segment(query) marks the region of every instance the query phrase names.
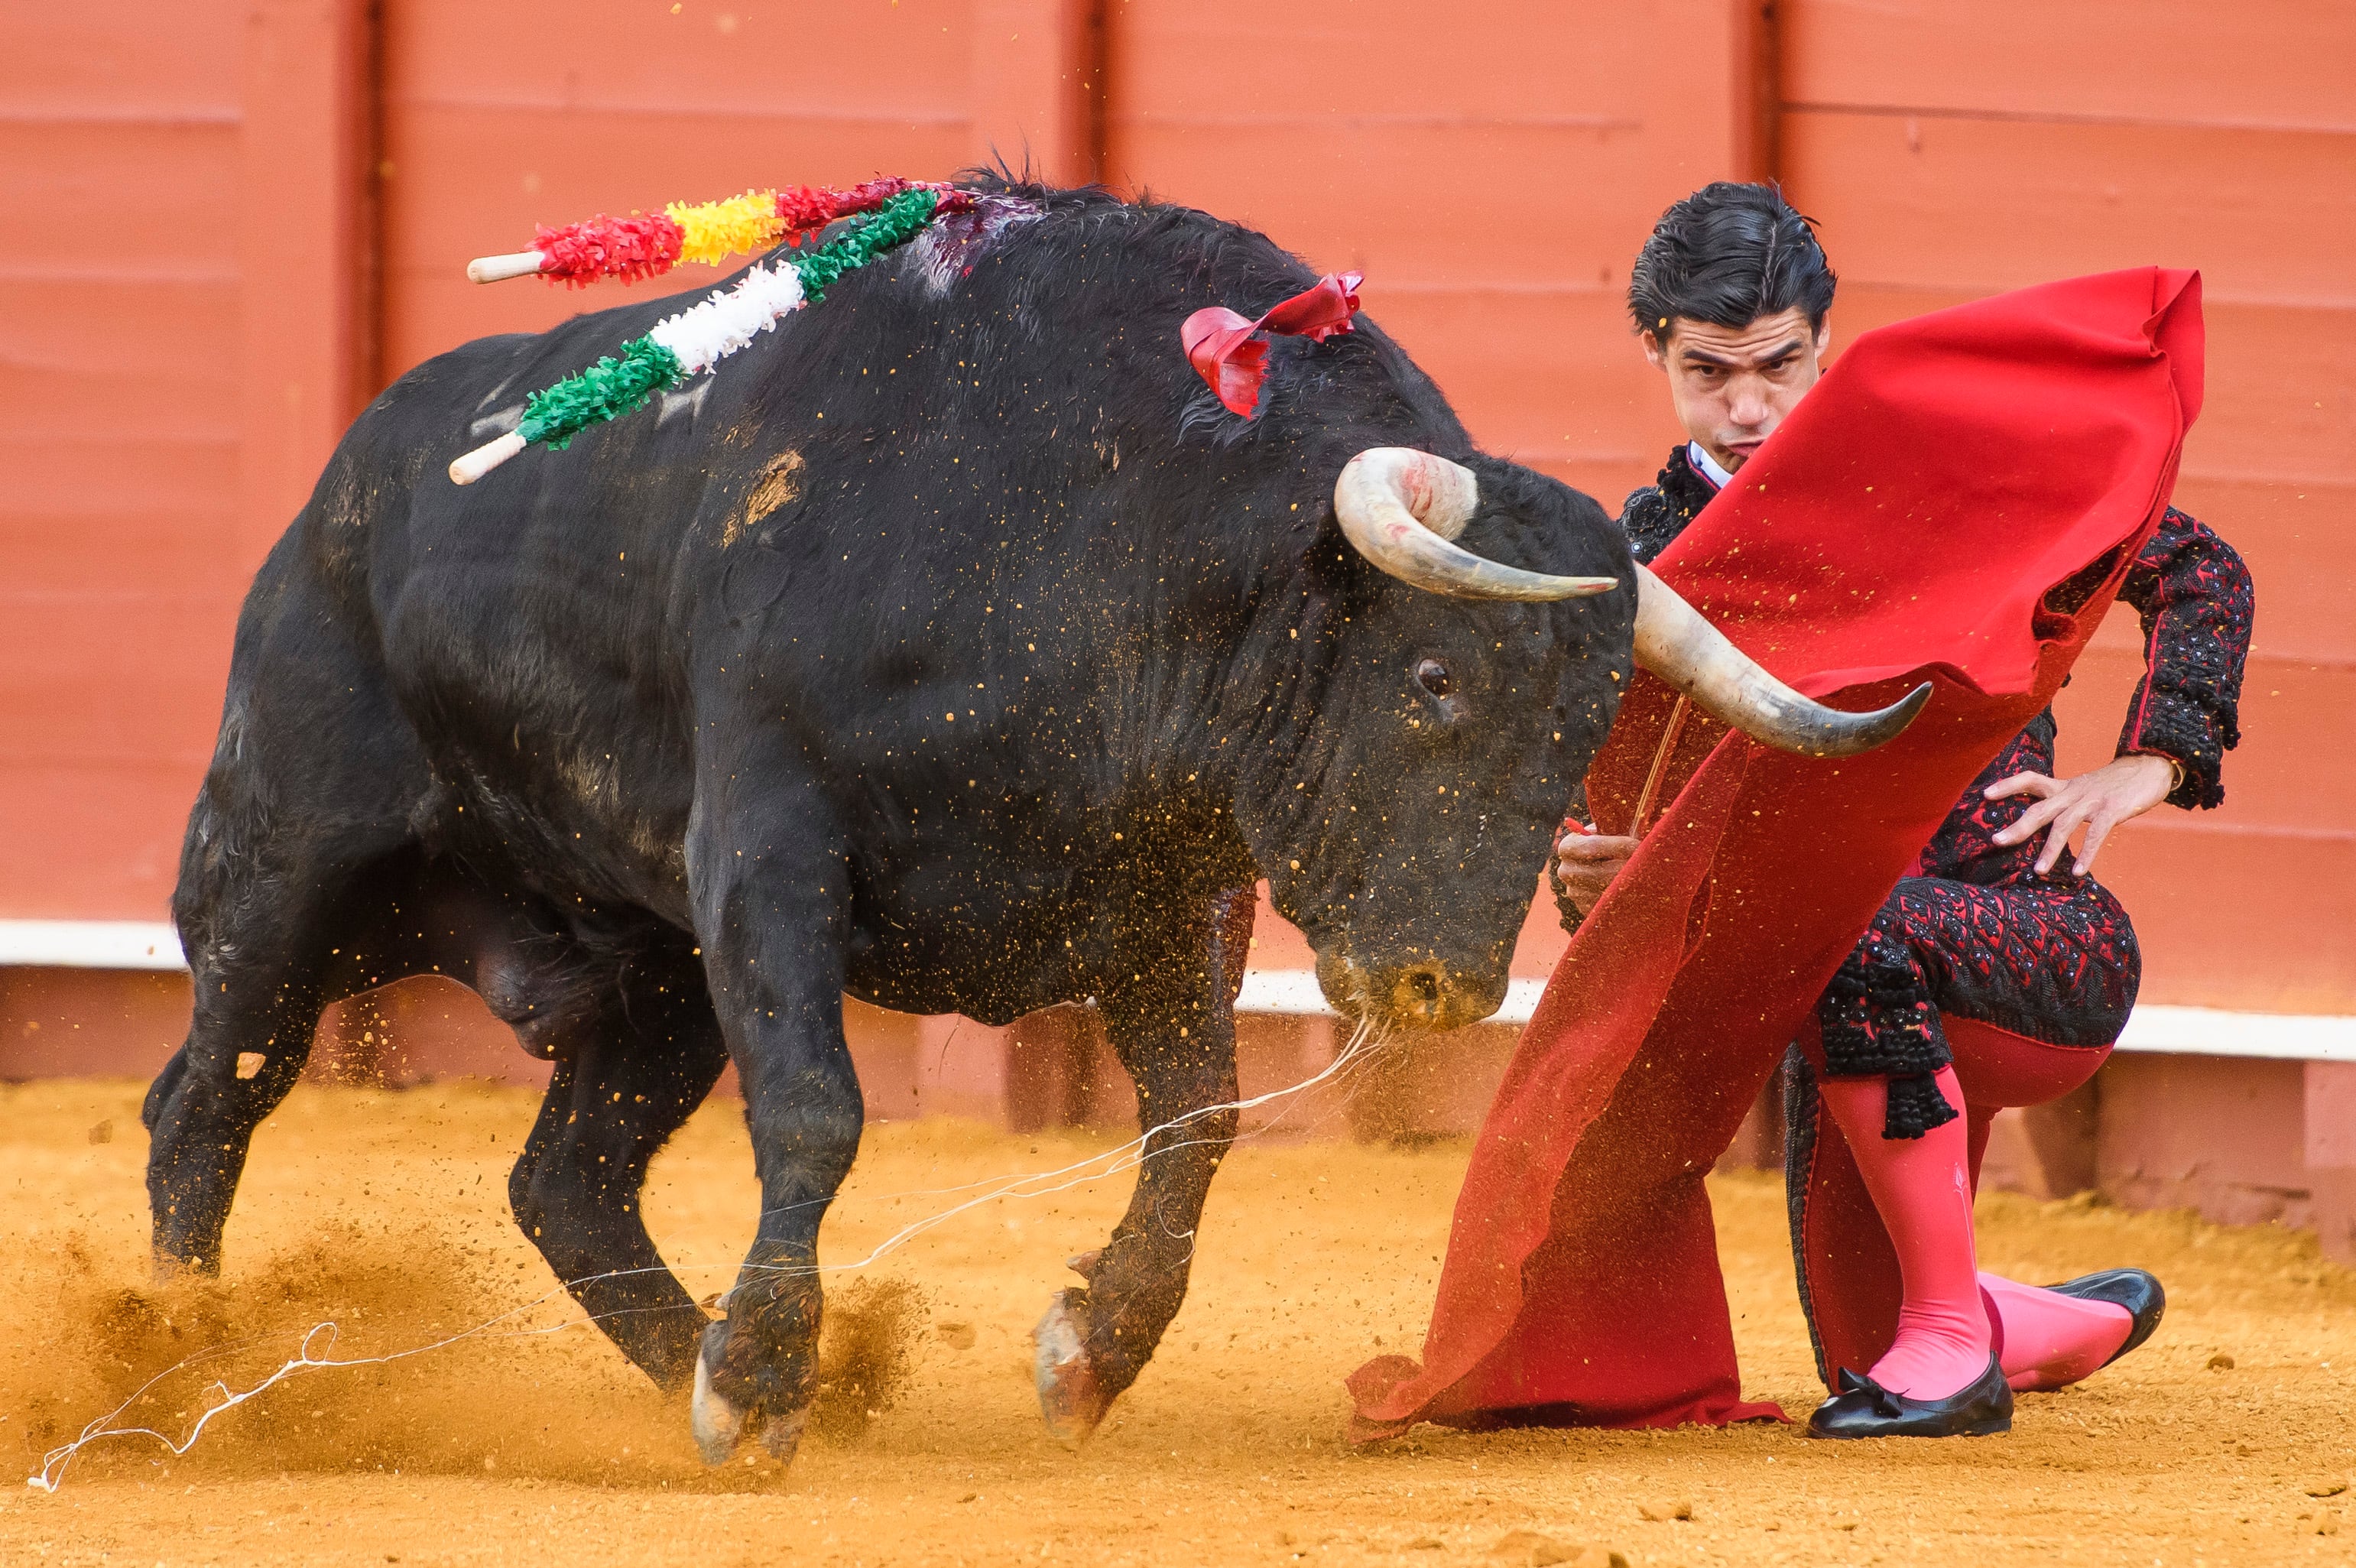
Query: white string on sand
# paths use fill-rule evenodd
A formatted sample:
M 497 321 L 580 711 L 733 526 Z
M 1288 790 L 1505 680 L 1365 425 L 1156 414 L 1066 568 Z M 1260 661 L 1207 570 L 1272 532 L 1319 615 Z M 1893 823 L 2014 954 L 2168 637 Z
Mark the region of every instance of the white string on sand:
M 577 1279 L 465 1330 L 434 1341 L 374 1356 L 335 1358 L 331 1351 L 340 1330 L 333 1321 L 319 1322 L 304 1334 L 294 1356 L 252 1385 L 236 1391 L 219 1380 L 212 1386 L 219 1395 L 178 1442 L 153 1427 L 112 1425 L 159 1383 L 181 1371 L 254 1341 L 202 1351 L 155 1374 L 112 1410 L 91 1420 L 74 1440 L 45 1453 L 43 1466 L 27 1484 L 47 1494 L 59 1490 L 69 1465 L 85 1446 L 111 1438 L 151 1437 L 177 1458 L 188 1453 L 213 1420 L 299 1373 L 384 1365 L 412 1359 L 477 1337 L 521 1337 L 566 1332 L 618 1312 L 493 1334 L 500 1326 L 589 1283 L 653 1273 L 701 1273 L 722 1268 L 772 1273 L 797 1277 L 865 1269 L 907 1242 L 973 1208 L 999 1200 L 1044 1197 L 1137 1169 L 1152 1158 L 1224 1140 L 1189 1137 L 1150 1148 L 1151 1141 L 1210 1116 L 1254 1110 L 1342 1079 L 1386 1043 L 1363 1021 L 1327 1066 L 1300 1082 L 1262 1094 L 1191 1110 L 1123 1144 L 1055 1170 L 990 1178 L 945 1188 L 915 1190 L 852 1200 L 873 1204 L 971 1193 L 971 1197 L 895 1230 L 862 1258 L 847 1262 L 807 1266 L 716 1264 L 606 1272 Z M 1236 1139 L 1259 1135 L 1263 1127 Z M 325 1335 L 322 1354 L 313 1354 Z
M 1374 1048 L 1371 1026 L 1362 1023 L 1344 1047 L 1328 1065 L 1300 1083 L 1248 1099 L 1197 1108 L 1151 1128 L 1129 1142 L 1054 1171 L 995 1178 L 955 1187 L 894 1195 L 874 1201 L 910 1197 L 937 1197 L 987 1188 L 974 1197 L 895 1231 L 866 1257 L 850 1263 L 799 1268 L 778 1265 L 764 1265 L 791 1275 L 865 1268 L 896 1247 L 973 1208 L 1001 1198 L 1045 1197 L 1138 1168 L 1145 1160 L 1220 1140 L 1194 1139 L 1170 1144 L 1146 1154 L 1150 1140 L 1200 1120 L 1231 1111 L 1240 1112 L 1301 1093 L 1343 1074 Z
M 444 1339 L 376 1356 L 327 1359 L 311 1354 L 314 1344 L 325 1333 L 330 1350 L 340 1328 L 332 1321 L 318 1322 L 302 1337 L 296 1355 L 257 1383 L 236 1391 L 219 1380 L 213 1386 L 221 1397 L 200 1414 L 184 1440 L 177 1442 L 149 1427 L 113 1427 L 108 1424 L 164 1380 L 194 1364 L 227 1352 L 223 1349 L 204 1352 L 159 1371 L 110 1412 L 93 1420 L 74 1441 L 46 1453 L 42 1471 L 27 1478 L 27 1486 L 53 1494 L 61 1485 L 66 1466 L 86 1444 L 110 1437 L 145 1436 L 154 1438 L 176 1457 L 185 1455 L 214 1418 L 251 1400 L 300 1371 L 382 1365 L 411 1359 L 474 1337 L 486 1336 L 501 1324 L 554 1298 L 558 1292 L 552 1292 Z M 520 1337 L 564 1331 L 579 1325 L 571 1322 L 542 1327 L 513 1330 L 495 1337 Z

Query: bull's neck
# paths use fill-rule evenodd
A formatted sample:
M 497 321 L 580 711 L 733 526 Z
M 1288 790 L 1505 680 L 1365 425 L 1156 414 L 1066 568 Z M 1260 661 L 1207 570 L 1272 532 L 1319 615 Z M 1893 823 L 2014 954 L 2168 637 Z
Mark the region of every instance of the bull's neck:
M 1095 703 L 1111 775 L 1098 787 L 1143 808 L 1237 832 L 1263 859 L 1280 843 L 1284 824 L 1301 811 L 1300 778 L 1304 754 L 1313 749 L 1334 628 L 1341 614 L 1332 585 L 1315 581 L 1301 557 L 1288 501 L 1237 500 L 1215 519 L 1191 514 L 1140 532 L 1137 553 L 1172 566 L 1144 574 L 1136 593 L 1106 607 Z M 1205 546 L 1210 539 L 1236 542 L 1225 549 Z M 1259 515 L 1272 509 L 1284 522 Z
M 1328 698 L 1340 635 L 1351 612 L 1339 584 L 1307 561 L 1308 552 L 1280 535 L 1259 538 L 1250 559 L 1230 562 L 1193 609 L 1174 608 L 1170 628 L 1161 703 L 1130 710 L 1136 745 L 1173 791 L 1211 813 L 1272 883 L 1285 883 L 1317 839 L 1325 806 L 1320 788 L 1334 746 Z

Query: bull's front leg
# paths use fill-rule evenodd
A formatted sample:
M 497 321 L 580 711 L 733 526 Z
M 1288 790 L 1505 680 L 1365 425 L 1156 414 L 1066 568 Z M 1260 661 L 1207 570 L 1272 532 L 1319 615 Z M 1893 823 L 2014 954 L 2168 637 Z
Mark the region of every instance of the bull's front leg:
M 757 800 L 734 817 L 691 830 L 691 881 L 710 993 L 742 1087 L 763 1203 L 755 1240 L 725 1300 L 725 1316 L 707 1328 L 695 1370 L 693 1431 L 706 1463 L 724 1463 L 743 1437 L 757 1427 L 773 1455 L 791 1459 L 815 1394 L 821 1300 L 817 1248 L 819 1225 L 856 1156 L 863 1118 L 862 1096 L 843 1033 L 841 944 L 848 902 L 844 862 L 823 826 L 766 811 Z M 775 783 L 777 772 L 746 768 L 742 777 L 768 783 L 767 796 L 783 806 L 800 790 Z
M 1137 1379 L 1183 1301 L 1206 1191 L 1236 1133 L 1237 1088 L 1233 1003 L 1248 934 L 1251 891 L 1246 887 L 1239 906 L 1227 895 L 1186 909 L 1168 940 L 1124 957 L 1119 971 L 1138 978 L 1109 985 L 1099 999 L 1111 1045 L 1134 1080 L 1145 1144 L 1132 1201 L 1107 1246 L 1075 1263 L 1087 1283 L 1060 1293 L 1034 1332 L 1034 1376 L 1044 1415 L 1053 1436 L 1076 1447 L 1095 1431 L 1113 1401 Z

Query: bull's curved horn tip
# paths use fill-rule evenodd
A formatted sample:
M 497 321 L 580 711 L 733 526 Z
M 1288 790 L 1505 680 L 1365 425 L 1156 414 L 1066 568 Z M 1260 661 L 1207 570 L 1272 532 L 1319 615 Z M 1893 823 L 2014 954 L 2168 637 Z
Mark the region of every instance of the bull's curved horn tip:
M 1879 747 L 1907 729 L 1928 703 L 1934 688 L 1927 680 L 1920 683 L 1899 701 L 1881 709 L 1844 715 L 1852 722 L 1841 725 L 1837 733 L 1827 736 L 1826 747 L 1819 755 L 1828 757 L 1849 757 Z
M 460 485 L 471 484 L 522 451 L 528 444 L 524 436 L 518 432 L 510 432 L 463 455 L 449 464 L 449 475 L 454 483 Z

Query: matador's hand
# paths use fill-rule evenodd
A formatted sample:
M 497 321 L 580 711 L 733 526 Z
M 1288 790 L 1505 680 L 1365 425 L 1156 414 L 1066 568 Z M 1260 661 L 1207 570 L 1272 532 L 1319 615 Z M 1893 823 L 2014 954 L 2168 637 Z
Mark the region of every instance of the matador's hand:
M 1590 911 L 1638 846 L 1639 841 L 1632 837 L 1593 833 L 1564 832 L 1557 841 L 1555 874 L 1563 893 L 1581 918 Z
M 2074 875 L 2086 875 L 2111 829 L 2163 803 L 2173 787 L 2176 767 L 2163 757 L 2139 754 L 2120 757 L 2109 764 L 2063 781 L 2034 771 L 2017 774 L 1988 787 L 1983 793 L 1991 800 L 2029 793 L 2041 798 L 2016 822 L 1992 836 L 1995 843 L 2007 846 L 2022 843 L 2042 828 L 2048 837 L 2034 867 L 2040 875 L 2050 871 L 2082 825 L 2086 838 L 2072 862 Z

